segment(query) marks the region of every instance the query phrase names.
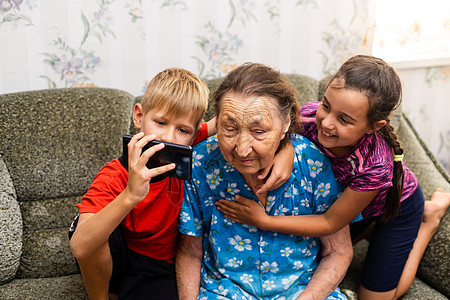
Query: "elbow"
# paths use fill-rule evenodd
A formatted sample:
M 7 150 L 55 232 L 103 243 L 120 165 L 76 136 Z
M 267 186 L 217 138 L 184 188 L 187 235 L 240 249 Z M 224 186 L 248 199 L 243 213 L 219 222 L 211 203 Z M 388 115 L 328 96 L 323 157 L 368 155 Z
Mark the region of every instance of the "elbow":
M 176 256 L 176 259 L 181 258 L 188 258 L 189 260 L 196 261 L 201 261 L 203 258 L 203 256 L 202 237 L 197 237 L 189 236 L 182 234 L 181 234 L 179 239 L 179 243 Z
M 341 249 L 340 254 L 344 263 L 348 266 L 347 267 L 351 264 L 354 254 L 354 251 L 352 242 L 348 232 L 348 237 L 343 244 L 344 244 L 342 248 Z
M 323 229 L 323 232 L 321 236 L 326 236 L 335 234 L 344 228 L 347 224 L 339 224 L 327 211 L 322 215 L 323 217 L 323 219 L 326 225 Z
M 333 228 L 331 225 L 329 226 L 323 230 L 323 231 L 320 236 L 329 236 L 334 234 L 340 230 L 340 228 Z
M 344 267 L 344 265 L 348 267 L 353 259 L 353 247 L 350 235 L 349 226 L 346 226 L 335 234 L 324 237 L 321 239 L 322 243 L 322 257 L 329 256 L 337 257 Z
M 353 258 L 354 253 L 353 248 L 351 243 L 347 248 L 344 254 L 343 255 L 344 260 L 347 266 L 350 266 L 351 263 Z

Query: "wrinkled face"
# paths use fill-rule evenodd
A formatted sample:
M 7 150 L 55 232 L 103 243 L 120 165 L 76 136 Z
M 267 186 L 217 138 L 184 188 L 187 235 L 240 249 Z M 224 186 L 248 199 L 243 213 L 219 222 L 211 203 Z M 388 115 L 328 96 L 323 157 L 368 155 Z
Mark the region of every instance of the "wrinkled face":
M 183 115 L 176 117 L 166 112 L 165 108 L 155 108 L 144 114 L 142 112 L 142 107 L 138 104 L 137 104 L 134 111 L 136 127 L 143 131 L 145 135 L 155 134 L 157 140 L 187 145 L 191 144 L 194 138 L 197 129 L 195 125 L 193 114 Z
M 318 129 L 318 139 L 321 144 L 335 155 L 338 156 L 345 154 L 351 151 L 354 145 L 365 135 L 373 132 L 368 123 L 367 114 L 369 106 L 367 97 L 363 94 L 354 90 L 341 88 L 337 89 L 329 86 L 321 102 L 316 114 L 316 121 Z
M 276 100 L 270 97 L 262 96 L 247 96 L 231 93 L 227 93 L 221 101 L 220 113 L 217 122 L 219 146 L 222 153 L 227 162 L 234 166 L 242 175 L 255 175 L 258 171 L 271 165 L 276 151 L 280 142 L 284 137 L 289 125 L 284 123 L 279 115 Z

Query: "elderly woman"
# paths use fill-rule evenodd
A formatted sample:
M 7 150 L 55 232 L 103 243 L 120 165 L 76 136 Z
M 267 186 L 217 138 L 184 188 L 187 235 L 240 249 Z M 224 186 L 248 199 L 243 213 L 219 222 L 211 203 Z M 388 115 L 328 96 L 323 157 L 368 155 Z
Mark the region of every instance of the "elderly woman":
M 240 195 L 258 202 L 265 207 L 267 215 L 321 214 L 335 201 L 341 190 L 332 172 L 331 164 L 323 154 L 305 138 L 295 134 L 298 130 L 297 115 L 298 107 L 293 86 L 278 72 L 264 65 L 248 63 L 239 67 L 227 75 L 213 97 L 217 119 L 217 134 L 195 147 L 193 173 L 193 179 L 185 184 L 185 195 L 180 218 L 180 244 L 176 260 L 178 288 L 180 299 L 215 299 L 219 298 L 246 299 L 271 299 L 280 297 L 287 299 L 346 299 L 336 287 L 345 274 L 352 257 L 352 247 L 347 227 L 332 236 L 320 238 L 301 237 L 260 230 L 255 227 L 238 223 L 226 218 L 213 203 L 221 199 L 233 200 Z M 261 170 L 270 166 L 278 150 L 290 142 L 294 148 L 292 176 L 280 187 L 272 191 L 254 195 L 263 182 L 257 176 Z

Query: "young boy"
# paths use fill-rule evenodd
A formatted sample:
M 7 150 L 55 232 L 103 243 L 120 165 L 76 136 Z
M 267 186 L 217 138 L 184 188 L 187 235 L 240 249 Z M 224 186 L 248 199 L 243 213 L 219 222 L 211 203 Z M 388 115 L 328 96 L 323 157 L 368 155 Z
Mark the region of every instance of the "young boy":
M 90 299 L 108 299 L 108 293 L 115 294 L 124 299 L 148 299 L 149 295 L 153 299 L 177 299 L 177 290 L 175 277 L 174 262 L 178 220 L 183 197 L 183 181 L 168 177 L 155 183 L 152 178 L 176 167 L 172 164 L 148 170 L 146 163 L 153 154 L 163 148 L 163 143 L 152 147 L 141 154 L 143 148 L 149 141 L 156 139 L 186 145 L 204 140 L 208 135 L 208 129 L 215 130 L 215 124 L 200 124 L 207 108 L 209 91 L 204 81 L 188 71 L 181 69 L 167 69 L 156 75 L 148 85 L 141 103 L 135 105 L 133 113 L 133 122 L 140 132 L 133 137 L 128 145 L 128 162 L 124 162 L 122 157 L 107 163 L 99 172 L 81 202 L 77 206 L 79 210 L 78 220 L 74 221 L 70 243 L 71 249 L 80 267 L 85 286 Z

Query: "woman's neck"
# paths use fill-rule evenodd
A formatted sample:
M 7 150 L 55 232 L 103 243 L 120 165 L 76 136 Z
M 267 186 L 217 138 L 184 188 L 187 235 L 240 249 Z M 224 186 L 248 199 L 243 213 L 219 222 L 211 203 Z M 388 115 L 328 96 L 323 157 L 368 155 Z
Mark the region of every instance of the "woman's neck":
M 264 183 L 264 180 L 258 179 L 257 176 L 259 174 L 245 175 L 243 174 L 244 179 L 252 191 L 257 197 L 260 202 L 265 206 L 267 198 L 267 192 L 262 193 L 258 195 L 256 193 L 261 187 Z

